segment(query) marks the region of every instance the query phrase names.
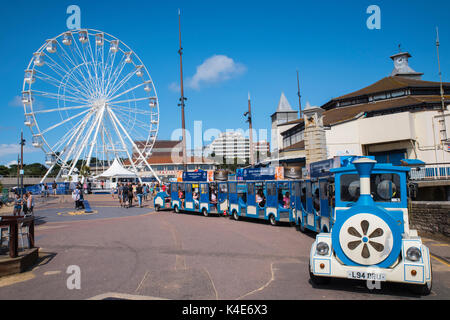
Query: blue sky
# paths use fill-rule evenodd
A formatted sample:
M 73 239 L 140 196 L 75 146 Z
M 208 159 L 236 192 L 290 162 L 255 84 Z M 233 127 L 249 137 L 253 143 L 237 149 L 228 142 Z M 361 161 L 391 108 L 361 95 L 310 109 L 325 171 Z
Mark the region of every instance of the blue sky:
M 410 64 L 414 70 L 425 73 L 424 80 L 438 81 L 435 41 L 435 27 L 439 26 L 441 45 L 441 62 L 444 81 L 450 81 L 450 1 L 425 1 L 364 1 L 233 1 L 152 1 L 102 1 L 30 1 L 19 0 L 3 2 L 0 17 L 0 62 L 0 101 L 3 115 L 0 119 L 0 163 L 5 164 L 18 158 L 16 148 L 22 128 L 28 143 L 31 139 L 28 129 L 23 126 L 23 108 L 17 105 L 17 97 L 22 89 L 23 73 L 33 53 L 48 39 L 66 31 L 67 7 L 76 3 L 81 9 L 81 27 L 105 31 L 122 40 L 136 52 L 147 67 L 156 86 L 160 104 L 160 139 L 170 139 L 173 131 L 181 126 L 178 103 L 179 93 L 176 89 L 179 81 L 178 30 L 178 8 L 182 9 L 183 57 L 187 101 L 186 106 L 186 127 L 192 131 L 194 121 L 202 121 L 203 130 L 214 128 L 219 130 L 247 128 L 243 114 L 247 108 L 247 94 L 251 92 L 255 129 L 270 129 L 270 116 L 276 109 L 282 91 L 294 109 L 298 108 L 296 69 L 300 72 L 302 104 L 322 105 L 332 98 L 364 87 L 390 74 L 394 66 L 388 56 L 398 52 L 398 46 L 412 54 Z M 369 5 L 378 5 L 381 10 L 381 30 L 369 30 L 365 24 L 369 16 L 365 11 Z M 29 142 L 25 156 L 25 163 L 45 161 L 43 152 L 33 149 Z

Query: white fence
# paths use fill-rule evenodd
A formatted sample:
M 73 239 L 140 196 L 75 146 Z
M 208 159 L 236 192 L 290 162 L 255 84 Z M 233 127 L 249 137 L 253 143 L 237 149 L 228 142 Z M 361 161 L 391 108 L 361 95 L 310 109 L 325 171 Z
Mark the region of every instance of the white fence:
M 429 180 L 446 179 L 450 179 L 450 163 L 444 163 L 442 164 L 429 164 L 422 167 L 417 167 L 411 168 L 410 175 L 410 180 Z

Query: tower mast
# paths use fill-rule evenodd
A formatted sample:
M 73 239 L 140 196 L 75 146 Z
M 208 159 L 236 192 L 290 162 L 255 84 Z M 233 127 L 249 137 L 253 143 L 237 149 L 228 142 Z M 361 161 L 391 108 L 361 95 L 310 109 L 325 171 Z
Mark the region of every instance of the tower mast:
M 297 69 L 297 82 L 298 90 L 299 106 L 299 111 L 300 111 L 299 116 L 300 120 L 302 118 L 302 114 L 301 97 L 300 91 L 299 78 L 299 73 Z
M 182 128 L 182 135 L 183 163 L 184 171 L 187 171 L 187 164 L 186 143 L 185 120 L 185 100 L 188 100 L 184 96 L 183 76 L 183 72 L 182 57 L 183 51 L 181 39 L 181 16 L 180 9 L 178 10 L 179 20 L 179 50 L 178 52 L 180 56 L 180 87 L 181 91 L 180 104 L 177 105 L 182 107 L 181 108 Z
M 440 128 L 440 138 L 442 149 L 444 150 L 445 145 L 443 144 L 447 142 L 447 135 L 445 121 L 444 115 L 445 109 L 445 103 L 444 92 L 443 88 L 442 75 L 440 63 L 439 48 L 440 43 L 439 42 L 439 34 L 438 27 L 436 27 L 436 32 L 437 36 L 436 41 L 437 56 L 439 72 L 440 82 L 441 107 L 441 111 L 442 115 L 439 120 Z

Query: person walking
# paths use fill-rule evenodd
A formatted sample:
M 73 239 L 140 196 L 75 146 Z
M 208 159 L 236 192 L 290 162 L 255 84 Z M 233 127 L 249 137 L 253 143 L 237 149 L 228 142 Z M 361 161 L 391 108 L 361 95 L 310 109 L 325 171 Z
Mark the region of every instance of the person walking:
M 117 190 L 118 197 L 120 206 L 121 207 L 123 206 L 122 202 L 123 198 L 123 187 L 121 183 L 118 183 Z
M 24 204 L 23 209 L 24 215 L 31 214 L 33 214 L 34 203 L 34 199 L 33 196 L 29 190 L 24 196 Z
M 85 209 L 84 202 L 84 198 L 83 193 L 80 187 L 79 192 L 79 206 L 81 209 Z
M 122 187 L 122 201 L 121 205 L 124 207 L 128 208 L 127 204 L 128 200 L 128 186 L 125 182 Z
M 128 208 L 132 207 L 133 199 L 134 198 L 133 187 L 131 183 L 131 181 L 128 186 Z
M 13 215 L 20 215 L 22 208 L 23 203 L 23 199 L 21 197 L 19 193 L 16 193 L 15 195 L 14 204 Z
M 149 191 L 148 187 L 147 183 L 146 185 L 145 183 L 143 186 L 143 193 L 144 201 L 147 201 L 148 189 Z
M 57 194 L 57 184 L 55 180 L 52 185 L 53 196 L 54 195 L 56 198 Z
M 72 199 L 74 200 L 75 206 L 76 211 L 78 208 L 78 203 L 79 199 L 78 188 L 75 188 L 72 192 Z
M 138 204 L 140 208 L 142 208 L 143 192 L 143 188 L 139 182 L 136 188 L 136 193 L 138 200 Z

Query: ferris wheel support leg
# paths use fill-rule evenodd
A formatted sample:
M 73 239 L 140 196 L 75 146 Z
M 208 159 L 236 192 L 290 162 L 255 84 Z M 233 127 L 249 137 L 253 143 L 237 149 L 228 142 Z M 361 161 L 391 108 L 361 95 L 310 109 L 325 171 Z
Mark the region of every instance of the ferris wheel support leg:
M 82 152 L 87 146 L 87 142 L 89 139 L 91 135 L 94 128 L 100 120 L 100 115 L 99 113 L 90 128 L 87 134 L 84 138 L 82 142 L 81 147 L 78 152 L 73 162 L 70 170 L 68 174 L 70 176 L 72 173 L 80 157 Z
M 107 111 L 111 118 L 113 125 L 114 128 L 120 140 L 123 147 L 126 152 L 132 166 L 135 171 L 136 175 L 138 171 L 126 147 L 126 145 L 121 134 L 119 128 L 118 129 L 117 124 L 122 128 L 127 136 L 128 136 L 127 132 L 124 130 L 122 125 L 118 121 L 115 117 L 115 116 L 110 109 L 111 108 L 107 108 Z M 142 181 L 140 177 L 138 176 L 139 179 L 142 184 Z
M 129 135 L 127 131 L 125 130 L 113 111 L 109 109 L 108 111 L 114 119 L 116 123 L 118 123 L 121 128 L 124 132 L 126 136 L 133 146 L 137 151 L 139 155 L 143 160 L 147 166 L 152 172 L 155 177 L 158 181 L 160 184 L 161 182 L 161 180 L 160 179 L 153 170 L 149 164 L 146 159 L 141 152 Z
M 56 163 L 54 163 L 48 170 L 42 179 L 41 178 L 40 184 L 44 183 L 45 180 L 53 169 L 55 167 Z

